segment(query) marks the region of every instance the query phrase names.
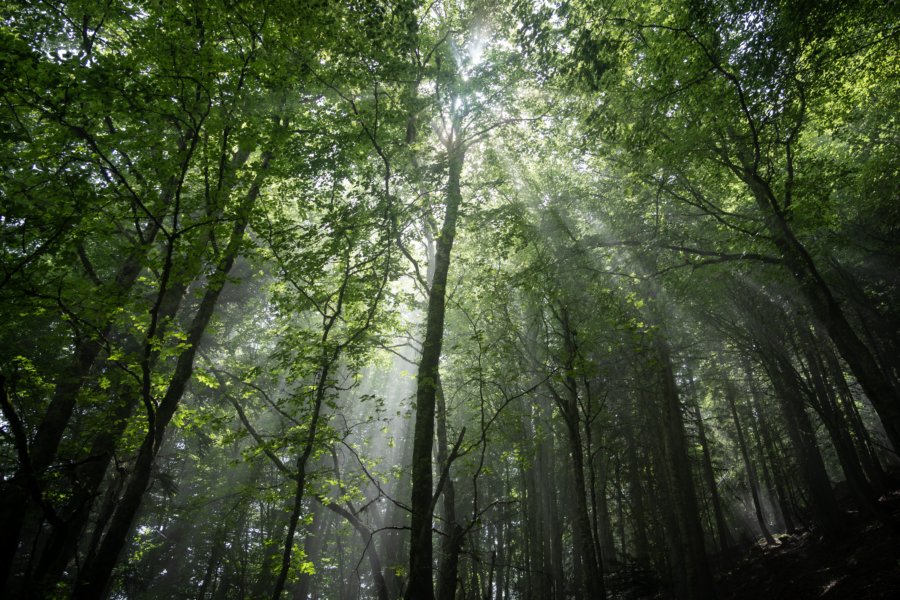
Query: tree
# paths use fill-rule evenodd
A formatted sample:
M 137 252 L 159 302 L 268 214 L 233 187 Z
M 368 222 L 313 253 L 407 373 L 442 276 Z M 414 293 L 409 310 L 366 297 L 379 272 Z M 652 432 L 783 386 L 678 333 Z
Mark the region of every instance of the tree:
M 880 360 L 871 346 L 867 346 L 842 307 L 833 274 L 822 271 L 830 260 L 826 249 L 812 242 L 808 211 L 817 210 L 819 196 L 830 193 L 820 185 L 815 144 L 809 140 L 818 127 L 819 112 L 834 89 L 820 83 L 847 76 L 846 66 L 869 55 L 872 75 L 890 69 L 880 58 L 893 41 L 884 35 L 879 19 L 863 8 L 841 14 L 847 26 L 835 27 L 836 6 L 806 14 L 767 4 L 761 13 L 752 3 L 709 3 L 702 7 L 679 6 L 666 13 L 653 4 L 609 5 L 598 22 L 589 17 L 599 8 L 589 3 L 575 5 L 566 16 L 578 43 L 571 54 L 571 69 L 603 97 L 588 118 L 597 132 L 632 151 L 644 177 L 704 214 L 708 221 L 731 231 L 726 243 L 743 245 L 744 252 L 752 252 L 758 238 L 778 254 L 774 259 L 791 275 L 802 298 L 828 333 L 879 414 L 892 445 L 900 444 L 900 408 L 891 366 Z M 715 202 L 715 185 L 706 185 L 710 173 L 717 173 L 733 182 L 728 202 Z M 722 256 L 728 252 L 708 247 L 699 252 Z M 845 115 L 851 106 L 841 105 Z
M 252 597 L 426 598 L 714 597 L 714 578 L 762 534 L 771 546 L 798 530 L 807 545 L 893 527 L 887 507 L 898 442 L 897 240 L 896 11 L 869 3 L 790 3 L 754 0 L 661 3 L 648 0 L 310 3 L 265 2 L 16 2 L 0 10 L 0 160 L 0 569 L 4 597 L 171 597 L 188 594 L 215 600 Z

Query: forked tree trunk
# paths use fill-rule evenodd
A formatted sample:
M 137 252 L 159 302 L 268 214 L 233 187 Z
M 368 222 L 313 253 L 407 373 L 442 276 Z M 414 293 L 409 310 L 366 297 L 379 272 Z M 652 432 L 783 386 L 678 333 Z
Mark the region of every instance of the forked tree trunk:
M 322 418 L 321 412 L 327 388 L 327 382 L 333 361 L 324 361 L 317 376 L 318 380 L 316 386 L 313 408 L 306 440 L 302 451 L 297 459 L 295 469 L 295 486 L 293 502 L 288 522 L 288 528 L 282 548 L 282 559 L 278 575 L 272 595 L 273 600 L 279 600 L 284 589 L 290 569 L 291 557 L 293 552 L 294 538 L 302 511 L 302 505 L 305 493 L 308 463 L 314 449 L 318 426 Z
M 327 502 L 325 506 L 348 521 L 359 534 L 363 543 L 366 555 L 369 561 L 376 593 L 378 600 L 389 600 L 389 594 L 384 575 L 382 563 L 374 540 L 372 531 L 353 513 L 341 506 L 333 502 Z M 306 595 L 302 593 L 297 596 L 305 599 Z
M 75 352 L 70 363 L 59 377 L 51 400 L 28 450 L 31 475 L 39 479 L 56 458 L 60 442 L 74 410 L 78 394 L 102 350 L 103 343 L 99 340 L 88 340 Z M 20 470 L 0 489 L 0 530 L 4 531 L 0 545 L 0 588 L 9 591 L 6 585 L 25 528 L 29 529 L 39 518 L 39 510 L 30 498 L 25 485 L 26 474 Z M 146 256 L 153 244 L 159 229 L 158 225 L 152 225 L 145 234 L 143 242 L 128 256 L 115 277 L 116 292 L 123 295 L 133 286 L 139 275 Z M 101 330 L 100 338 L 108 336 L 113 326 L 108 322 Z
M 76 557 L 78 543 L 88 524 L 94 500 L 98 495 L 114 453 L 134 411 L 140 403 L 139 396 L 126 390 L 110 396 L 119 400 L 108 408 L 107 418 L 110 425 L 99 432 L 93 441 L 89 454 L 94 459 L 80 464 L 77 473 L 78 485 L 62 512 L 65 517 L 63 526 L 53 528 L 43 549 L 31 578 L 30 587 L 40 595 L 48 595 L 61 577 L 65 569 Z M 177 315 L 188 287 L 187 281 L 195 278 L 198 273 L 194 272 L 186 278 L 164 290 L 159 313 L 160 325 L 157 338 L 162 338 Z M 137 340 L 130 338 L 123 343 L 127 354 L 137 355 L 141 352 Z M 99 517 L 94 527 L 101 531 L 106 527 L 107 521 Z M 158 355 L 151 356 L 151 369 L 156 367 Z M 204 249 L 208 241 L 205 237 L 201 244 Z
M 860 458 L 850 436 L 850 428 L 837 404 L 833 389 L 829 385 L 825 378 L 819 358 L 814 348 L 808 346 L 804 348 L 806 354 L 808 371 L 806 375 L 813 385 L 806 389 L 814 409 L 820 417 L 828 432 L 846 480 L 859 508 L 874 517 L 890 523 L 890 518 L 877 502 L 878 495 L 866 477 Z

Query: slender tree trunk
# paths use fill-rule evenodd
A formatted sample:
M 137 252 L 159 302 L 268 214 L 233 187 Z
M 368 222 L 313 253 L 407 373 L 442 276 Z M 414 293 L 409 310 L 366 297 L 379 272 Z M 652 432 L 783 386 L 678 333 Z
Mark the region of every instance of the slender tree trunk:
M 102 344 L 99 339 L 86 341 L 74 354 L 71 362 L 58 379 L 53 395 L 28 451 L 32 475 L 38 480 L 55 459 L 61 439 L 74 410 L 78 394 L 102 350 Z M 0 543 L 0 588 L 4 589 L 20 543 L 23 528 L 33 523 L 39 518 L 37 507 L 33 506 L 25 485 L 26 474 L 20 470 L 0 488 L 0 530 L 5 532 Z M 126 259 L 115 277 L 115 287 L 118 294 L 125 295 L 135 282 L 140 274 L 146 254 L 152 246 L 159 230 L 158 225 L 152 225 L 145 233 L 144 240 Z M 112 326 L 109 322 L 101 328 L 101 338 L 109 335 Z
M 348 510 L 333 502 L 327 502 L 325 506 L 348 521 L 360 535 L 364 546 L 366 555 L 369 561 L 376 592 L 378 600 L 389 600 L 389 594 L 386 582 L 383 575 L 383 568 L 377 548 L 374 542 L 372 531 L 356 516 Z
M 42 595 L 49 592 L 62 575 L 77 553 L 79 541 L 86 529 L 89 521 L 94 500 L 98 495 L 118 442 L 137 403 L 136 399 L 126 398 L 120 402 L 116 412 L 113 416 L 115 425 L 101 432 L 92 445 L 90 456 L 97 457 L 83 464 L 78 471 L 79 488 L 75 490 L 64 511 L 67 516 L 63 527 L 53 528 L 32 577 L 34 587 Z M 99 512 L 94 526 L 99 531 L 103 531 L 113 513 L 115 498 L 110 498 L 109 510 L 103 508 Z
M 810 347 L 810 339 L 803 340 L 808 369 L 807 376 L 812 383 L 812 389 L 808 391 L 812 405 L 824 424 L 831 439 L 850 490 L 859 508 L 874 517 L 889 523 L 890 519 L 888 515 L 877 503 L 878 496 L 867 479 L 858 454 L 849 433 L 849 427 L 837 404 L 833 389 L 827 383 L 819 357 L 814 348 Z
M 64 526 L 53 528 L 32 576 L 32 585 L 40 595 L 49 594 L 56 582 L 60 580 L 65 569 L 75 557 L 79 540 L 88 524 L 92 507 L 119 442 L 128 425 L 129 420 L 140 401 L 133 391 L 121 386 L 120 393 L 110 396 L 119 400 L 109 406 L 108 425 L 94 438 L 89 454 L 92 459 L 79 465 L 77 479 L 79 484 L 62 512 L 65 516 Z M 198 273 L 192 272 L 182 280 L 165 290 L 159 313 L 160 329 L 157 337 L 162 338 L 176 316 L 188 287 L 187 281 L 194 279 Z M 137 340 L 130 338 L 124 342 L 126 354 L 139 355 L 141 350 Z M 96 527 L 101 531 L 107 526 L 107 520 L 97 520 Z M 155 368 L 159 355 L 153 355 L 150 369 Z M 206 247 L 206 238 L 201 245 Z
M 633 518 L 632 525 L 635 548 L 635 562 L 640 569 L 647 569 L 650 565 L 649 543 L 647 533 L 647 520 L 644 499 L 645 495 L 641 485 L 642 473 L 641 465 L 638 459 L 634 430 L 629 426 L 629 430 L 627 447 L 628 459 L 629 494 L 632 504 L 632 514 Z
M 107 532 L 92 563 L 86 566 L 77 583 L 75 595 L 79 600 L 98 599 L 104 596 L 113 569 L 121 552 L 150 480 L 154 461 L 165 434 L 166 428 L 177 408 L 193 372 L 194 358 L 208 324 L 213 315 L 220 294 L 243 243 L 243 236 L 249 221 L 249 214 L 259 194 L 261 181 L 256 181 L 239 209 L 240 213 L 234 224 L 229 241 L 209 282 L 188 331 L 187 346 L 178 357 L 174 371 L 164 397 L 153 410 L 147 433 L 139 450 L 131 478 L 118 505 Z M 270 155 L 263 158 L 262 171 L 267 171 Z
M 764 448 L 760 432 L 760 423 L 757 421 L 763 417 L 756 411 L 751 412 L 755 412 L 755 416 L 749 419 L 752 442 L 747 441 L 751 447 L 755 449 L 758 462 L 762 470 L 762 480 L 773 504 L 773 520 L 777 529 L 782 530 L 786 527 L 785 517 L 774 509 L 774 503 L 780 501 L 778 492 L 768 464 L 767 455 Z M 751 393 L 751 406 L 755 406 L 756 402 Z
M 797 454 L 801 474 L 815 522 L 826 536 L 835 537 L 843 535 L 845 517 L 837 504 L 816 440 L 814 430 L 804 409 L 799 395 L 784 374 L 771 363 L 768 367 L 784 416 L 788 435 Z M 771 355 L 767 355 L 766 359 L 771 359 Z
M 295 490 L 292 508 L 289 519 L 288 528 L 282 550 L 282 560 L 278 575 L 272 595 L 273 600 L 279 600 L 284 589 L 290 569 L 291 556 L 293 551 L 294 538 L 302 511 L 302 503 L 304 498 L 307 474 L 307 468 L 309 460 L 315 447 L 315 439 L 321 418 L 321 411 L 327 389 L 330 370 L 333 360 L 326 359 L 321 366 L 317 379 L 313 409 L 310 419 L 309 431 L 303 449 L 296 462 L 295 473 Z
M 499 565 L 497 572 L 496 587 L 498 591 L 497 600 L 509 600 L 504 591 L 507 584 L 507 572 L 505 566 L 509 561 L 507 552 L 510 544 L 509 536 L 510 526 L 508 511 L 507 506 L 505 505 L 500 508 L 500 518 L 498 522 L 498 530 L 496 538 L 499 542 L 499 546 L 497 552 L 497 558 Z M 507 470 L 504 466 L 503 480 L 505 484 L 505 489 L 510 490 Z
M 690 463 L 678 389 L 674 376 L 669 348 L 664 338 L 657 337 L 655 341 L 664 411 L 666 450 L 673 483 L 673 493 L 676 500 L 679 526 L 683 533 L 683 543 L 686 597 L 695 600 L 711 599 L 715 597 L 712 578 L 705 552 L 703 532 Z
M 389 591 L 389 595 L 392 599 L 401 597 L 403 581 L 400 575 L 403 566 L 407 564 L 404 543 L 404 532 L 396 530 L 385 530 L 379 534 L 382 545 L 382 556 L 386 567 L 385 578 Z M 409 420 L 404 419 L 401 426 L 401 447 L 397 464 L 411 464 L 413 437 Z M 409 514 L 398 506 L 391 504 L 386 512 L 383 526 L 393 527 L 399 525 L 408 524 Z M 389 492 L 393 498 L 405 497 L 409 494 L 410 486 L 410 475 L 408 469 L 403 469 L 399 478 Z M 406 383 L 403 384 L 404 395 L 411 391 Z
M 542 458 L 542 440 L 536 439 L 540 428 L 537 423 L 538 416 L 535 407 L 530 415 L 523 420 L 522 427 L 523 439 L 534 440 L 529 451 L 535 458 L 521 466 L 524 504 L 522 513 L 527 571 L 527 586 L 529 597 L 538 598 L 550 594 L 549 582 L 545 568 L 547 561 L 546 554 L 548 545 L 547 530 L 544 521 L 545 513 L 543 505 L 547 498 L 542 489 L 542 483 L 547 475 L 544 469 L 544 462 Z
M 796 530 L 793 517 L 793 513 L 784 479 L 784 467 L 777 448 L 774 442 L 767 413 L 764 409 L 760 392 L 752 369 L 748 361 L 744 358 L 742 365 L 747 381 L 756 414 L 759 416 L 759 438 L 761 442 L 760 456 L 771 464 L 772 478 L 775 492 L 785 529 L 790 533 Z
M 652 470 L 655 477 L 648 478 L 649 490 L 649 513 L 658 519 L 652 538 L 653 542 L 650 546 L 654 553 L 655 562 L 659 565 L 657 571 L 672 584 L 676 591 L 676 598 L 688 598 L 685 563 L 688 559 L 684 533 L 680 525 L 678 515 L 680 508 L 667 445 L 666 424 L 659 419 L 653 419 L 648 423 Z M 646 397 L 644 404 L 656 415 L 659 411 L 659 403 Z
M 542 419 L 546 433 L 540 439 L 535 454 L 535 467 L 534 487 L 536 507 L 535 522 L 536 542 L 540 551 L 540 568 L 539 587 L 534 590 L 547 599 L 553 596 L 555 583 L 554 579 L 553 562 L 553 543 L 552 506 L 554 491 L 541 484 L 552 479 L 554 471 L 552 469 L 552 427 L 545 411 Z M 535 411 L 535 419 L 539 413 Z
M 197 600 L 205 600 L 207 594 L 211 591 L 215 578 L 215 573 L 219 566 L 227 534 L 225 523 L 218 526 L 213 537 L 207 564 L 197 597 Z
M 566 583 L 563 564 L 564 560 L 563 552 L 563 528 L 559 505 L 559 488 L 545 490 L 544 504 L 546 508 L 545 513 L 548 535 L 548 539 L 545 543 L 545 548 L 549 553 L 549 560 L 550 570 L 547 578 L 550 584 L 546 597 L 564 600 Z M 543 420 L 548 433 L 542 443 L 542 449 L 546 457 L 545 465 L 546 469 L 545 477 L 553 477 L 557 472 L 557 466 L 559 462 L 552 426 L 552 409 L 550 403 L 545 400 L 543 404 Z
M 729 380 L 725 385 L 725 393 L 731 412 L 737 436 L 739 447 L 744 464 L 758 525 L 768 545 L 774 545 L 775 541 L 767 526 L 758 492 L 758 479 L 755 468 L 752 462 L 741 422 L 736 407 L 734 386 Z
M 703 464 L 703 476 L 710 493 L 713 510 L 714 519 L 718 536 L 720 551 L 724 552 L 734 544 L 733 539 L 725 518 L 715 476 L 705 427 L 699 407 L 695 404 L 693 408 L 694 420 L 697 427 L 702 454 Z
M 588 460 L 588 470 L 590 482 L 590 493 L 593 521 L 593 533 L 595 546 L 603 557 L 604 565 L 615 566 L 617 562 L 608 500 L 606 493 L 608 485 L 608 457 L 600 456 L 593 440 L 593 426 L 585 420 L 584 427 L 587 444 L 586 453 Z M 589 407 L 592 403 L 588 383 L 586 380 L 584 385 L 587 395 L 587 403 Z M 602 439 L 596 443 L 602 445 Z
M 459 558 L 463 543 L 463 529 L 457 520 L 456 509 L 455 486 L 449 473 L 442 489 L 443 499 L 443 515 L 447 530 L 441 544 L 442 552 L 439 571 L 438 594 L 438 600 L 455 600 L 458 574 Z M 437 460 L 442 470 L 449 470 L 449 445 L 447 435 L 447 408 L 439 377 L 436 393 L 437 409 Z
M 430 600 L 434 599 L 432 532 L 432 495 L 433 491 L 432 452 L 435 430 L 435 406 L 444 324 L 447 280 L 460 205 L 462 200 L 460 181 L 465 151 L 461 148 L 450 148 L 448 159 L 448 180 L 445 216 L 436 250 L 434 276 L 429 294 L 425 336 L 418 370 L 416 400 L 416 419 L 413 445 L 411 507 L 412 514 L 408 585 L 405 596 L 407 600 Z
M 582 590 L 585 600 L 595 598 L 605 598 L 602 574 L 597 549 L 594 544 L 586 494 L 587 487 L 584 474 L 583 449 L 577 423 L 568 424 L 569 432 L 569 450 L 571 455 L 574 486 L 573 502 L 575 514 L 574 513 L 573 531 L 576 544 L 580 550 L 582 563 Z
M 496 569 L 497 554 L 496 551 L 491 551 L 491 559 L 488 578 L 484 596 L 484 600 L 493 600 L 494 581 L 494 577 Z
M 627 561 L 626 552 L 627 548 L 626 541 L 626 525 L 624 505 L 625 505 L 624 488 L 624 483 L 622 477 L 622 455 L 617 453 L 615 465 L 615 479 L 614 488 L 616 495 L 617 532 L 618 536 L 620 553 L 617 560 L 620 565 L 626 565 Z
M 827 347 L 822 350 L 825 363 L 822 367 L 824 373 L 828 373 L 834 383 L 834 389 L 842 412 L 856 446 L 859 457 L 866 474 L 877 495 L 883 494 L 887 490 L 886 475 L 876 452 L 870 435 L 865 426 L 855 405 L 853 395 L 846 381 L 838 359 L 831 347 Z
M 755 173 L 744 174 L 744 179 L 753 192 L 758 204 L 766 217 L 766 224 L 776 245 L 782 254 L 784 262 L 798 283 L 800 291 L 808 303 L 817 319 L 822 323 L 835 345 L 873 405 L 881 420 L 889 440 L 896 450 L 900 449 L 900 399 L 891 379 L 879 366 L 879 362 L 853 329 L 827 283 L 819 272 L 811 256 L 803 245 L 796 237 L 785 216 L 778 208 L 778 204 L 770 186 Z
M 304 539 L 304 552 L 307 560 L 316 565 L 319 561 L 320 557 L 325 540 L 326 531 L 328 524 L 327 515 L 323 514 L 322 505 L 317 503 L 311 511 L 311 517 L 312 521 Z M 299 579 L 294 590 L 294 596 L 295 600 L 307 600 L 311 590 L 313 577 L 304 573 Z
M 549 491 L 548 498 L 550 505 L 550 519 L 549 528 L 550 532 L 551 570 L 551 597 L 557 600 L 564 600 L 566 593 L 566 580 L 564 568 L 563 531 L 563 521 L 560 513 L 558 495 L 561 490 L 557 488 Z M 555 458 L 555 451 L 551 448 L 551 457 Z M 557 473 L 555 467 L 552 472 Z
M 573 373 L 577 352 L 577 346 L 566 308 L 560 307 L 560 324 L 562 328 L 565 354 L 564 363 L 567 375 L 564 379 L 565 397 L 560 397 L 553 391 L 565 421 L 569 448 L 574 489 L 572 501 L 573 511 L 573 536 L 581 561 L 581 581 L 582 597 L 586 599 L 600 599 L 605 598 L 602 557 L 594 543 L 590 518 L 587 502 L 587 487 L 585 479 L 584 446 L 581 436 L 581 423 L 577 380 Z

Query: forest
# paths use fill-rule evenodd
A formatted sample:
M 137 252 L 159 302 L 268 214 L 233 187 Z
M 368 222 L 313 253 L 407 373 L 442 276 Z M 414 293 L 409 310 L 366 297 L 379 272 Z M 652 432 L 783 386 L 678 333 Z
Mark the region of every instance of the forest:
M 13 0 L 0 6 L 0 595 L 4 598 L 446 600 L 900 598 L 900 4 L 889 0 Z

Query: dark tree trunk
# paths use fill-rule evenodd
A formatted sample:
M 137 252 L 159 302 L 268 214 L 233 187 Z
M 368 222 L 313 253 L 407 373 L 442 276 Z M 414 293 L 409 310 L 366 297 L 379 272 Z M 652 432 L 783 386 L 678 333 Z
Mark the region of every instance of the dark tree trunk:
M 857 449 L 858 455 L 868 479 L 878 497 L 887 490 L 886 475 L 874 447 L 872 439 L 861 418 L 837 357 L 830 346 L 823 349 L 824 363 L 822 367 L 824 377 L 826 372 L 834 383 L 833 390 L 850 433 Z
M 564 560 L 563 552 L 563 529 L 559 506 L 559 489 L 554 488 L 545 490 L 544 504 L 545 508 L 544 512 L 549 539 L 545 541 L 545 552 L 549 552 L 549 560 L 545 561 L 550 565 L 549 574 L 545 579 L 549 580 L 550 588 L 545 597 L 560 600 L 564 600 L 566 583 L 563 564 Z M 559 461 L 552 428 L 552 407 L 546 400 L 543 404 L 543 420 L 548 432 L 541 444 L 541 451 L 545 457 L 544 466 L 546 470 L 544 477 L 552 478 L 557 471 Z
M 586 454 L 588 461 L 589 484 L 591 505 L 591 513 L 593 517 L 593 534 L 595 547 L 599 550 L 598 555 L 603 557 L 604 566 L 614 567 L 617 562 L 608 500 L 606 493 L 608 485 L 608 457 L 600 455 L 597 445 L 602 446 L 602 438 L 595 444 L 593 438 L 593 425 L 585 420 L 584 427 L 586 443 Z M 592 406 L 589 384 L 585 380 L 584 389 L 586 390 L 588 407 Z
M 314 564 L 318 563 L 324 544 L 326 531 L 329 524 L 325 514 L 323 514 L 322 505 L 318 503 L 313 508 L 311 512 L 312 522 L 305 536 L 304 543 L 304 551 L 307 559 Z M 312 587 L 313 577 L 305 574 L 300 577 L 294 590 L 294 596 L 295 600 L 307 600 Z
M 812 389 L 806 389 L 811 404 L 823 422 L 830 437 L 846 480 L 859 508 L 870 515 L 889 523 L 890 519 L 886 512 L 879 506 L 877 500 L 878 496 L 866 478 L 860 459 L 849 433 L 850 429 L 837 404 L 833 388 L 826 382 L 823 366 L 807 332 L 800 332 L 805 337 L 802 341 L 803 350 L 806 357 L 808 371 L 806 375 L 812 384 Z
M 137 404 L 137 399 L 125 397 L 119 403 L 113 416 L 112 426 L 102 431 L 94 441 L 90 454 L 94 459 L 81 465 L 78 471 L 79 488 L 74 490 L 63 514 L 67 516 L 64 526 L 53 528 L 32 577 L 35 588 L 43 594 L 50 590 L 62 576 L 64 571 L 76 555 L 79 542 L 87 527 L 95 497 L 97 497 L 118 443 Z M 104 530 L 115 507 L 115 496 L 108 499 L 108 506 L 100 508 L 94 528 L 100 533 Z M 118 490 L 118 486 L 113 482 L 114 489 Z
M 441 544 L 442 552 L 439 571 L 438 594 L 438 600 L 455 600 L 459 563 L 459 557 L 462 550 L 464 532 L 457 519 L 456 508 L 455 486 L 449 472 L 450 467 L 449 460 L 449 445 L 447 435 L 447 408 L 439 378 L 436 392 L 437 410 L 437 461 L 443 471 L 449 471 L 442 490 L 443 498 L 443 515 L 447 530 Z
M 383 575 L 383 569 L 379 553 L 374 542 L 372 531 L 355 515 L 346 509 L 332 502 L 327 502 L 325 506 L 348 521 L 360 535 L 368 558 L 378 600 L 389 600 L 389 594 L 386 582 Z
M 693 410 L 695 423 L 697 427 L 703 462 L 703 476 L 710 493 L 714 519 L 718 536 L 720 550 L 724 552 L 734 544 L 733 539 L 725 518 L 717 485 L 704 423 L 698 406 L 694 405 Z
M 647 532 L 647 521 L 644 497 L 645 495 L 641 485 L 642 475 L 642 466 L 638 458 L 634 430 L 629 426 L 629 440 L 627 445 L 628 459 L 629 493 L 632 503 L 632 510 L 633 520 L 632 524 L 635 548 L 635 560 L 639 568 L 646 569 L 650 567 L 650 559 L 649 544 Z
M 122 385 L 121 392 L 110 397 L 119 399 L 109 407 L 108 426 L 100 431 L 93 441 L 89 454 L 92 459 L 81 464 L 77 471 L 78 485 L 63 511 L 65 518 L 64 526 L 53 528 L 32 577 L 34 589 L 39 590 L 39 594 L 47 594 L 62 576 L 65 569 L 75 557 L 79 540 L 88 524 L 94 499 L 98 493 L 119 442 L 128 425 L 128 421 L 140 402 L 139 397 Z M 187 282 L 196 277 L 197 273 L 193 272 L 182 280 L 166 289 L 160 304 L 158 338 L 162 338 L 176 316 L 188 287 Z M 141 351 L 139 341 L 129 337 L 124 343 L 126 353 L 137 356 Z M 113 512 L 101 511 L 100 515 L 106 515 L 106 519 L 98 519 L 95 528 L 102 532 Z M 159 356 L 151 356 L 151 369 L 155 368 Z M 205 237 L 202 246 L 206 245 Z
M 773 385 L 781 405 L 789 438 L 797 455 L 800 472 L 814 520 L 825 535 L 834 537 L 843 535 L 845 527 L 845 516 L 838 506 L 817 444 L 814 431 L 803 406 L 800 394 L 784 373 L 775 364 L 768 364 Z M 771 359 L 771 353 L 764 358 Z
M 559 314 L 563 337 L 565 355 L 563 363 L 567 374 L 564 378 L 564 398 L 553 392 L 565 422 L 570 456 L 573 481 L 573 536 L 576 548 L 580 556 L 582 597 L 586 599 L 605 599 L 602 558 L 594 542 L 587 500 L 588 489 L 585 478 L 584 449 L 581 433 L 581 422 L 578 385 L 574 373 L 577 350 L 575 335 L 570 323 L 567 308 L 561 307 Z
M 213 588 L 215 578 L 215 574 L 220 564 L 225 542 L 227 535 L 227 531 L 224 523 L 218 526 L 212 540 L 209 557 L 207 563 L 198 593 L 197 600 L 205 600 L 206 596 Z
M 759 483 L 755 468 L 752 462 L 741 421 L 736 406 L 734 385 L 728 380 L 725 384 L 725 393 L 730 409 L 735 427 L 739 447 L 744 464 L 758 525 L 768 545 L 774 545 L 775 541 L 770 532 L 766 523 L 758 491 Z
M 760 454 L 764 461 L 768 458 L 771 467 L 774 493 L 778 503 L 785 529 L 790 533 L 794 532 L 796 528 L 794 523 L 793 512 L 784 478 L 784 465 L 773 438 L 767 412 L 763 406 L 760 392 L 752 369 L 749 363 L 745 358 L 742 365 L 747 381 L 756 414 L 759 416 L 759 436 L 762 446 Z
M 100 339 L 91 339 L 84 343 L 74 354 L 71 362 L 57 381 L 53 396 L 28 450 L 31 472 L 37 480 L 56 458 L 58 448 L 75 406 L 78 394 L 102 350 L 103 346 Z M 0 489 L 0 530 L 5 532 L 0 543 L 0 588 L 4 588 L 14 562 L 14 557 L 20 544 L 23 527 L 33 523 L 38 518 L 37 509 L 32 503 L 26 490 L 24 473 L 18 471 L 15 476 Z M 145 233 L 144 240 L 125 261 L 115 277 L 116 294 L 125 295 L 138 278 L 146 255 L 153 243 L 159 230 L 158 224 L 154 224 Z M 111 323 L 101 328 L 101 339 L 111 332 Z
M 748 442 L 755 449 L 758 462 L 762 470 L 762 479 L 765 485 L 770 498 L 773 503 L 778 502 L 781 513 L 775 510 L 773 505 L 773 518 L 776 529 L 783 530 L 786 528 L 786 518 L 783 514 L 783 507 L 780 503 L 779 493 L 768 464 L 767 455 L 762 440 L 760 432 L 761 426 L 757 419 L 762 419 L 762 415 L 756 412 L 756 417 L 749 418 L 750 430 L 753 439 L 753 443 Z M 753 407 L 756 404 L 751 393 L 751 400 Z
M 327 362 L 321 366 L 316 387 L 313 411 L 310 420 L 310 424 L 303 450 L 296 461 L 294 498 L 289 518 L 287 531 L 282 549 L 282 560 L 272 595 L 273 600 L 279 600 L 284 589 L 289 571 L 294 542 L 294 538 L 302 511 L 302 505 L 305 493 L 307 466 L 315 445 L 315 440 L 319 423 L 321 419 L 321 411 L 325 396 L 331 363 Z
M 582 591 L 584 599 L 604 598 L 603 583 L 597 556 L 591 533 L 591 526 L 586 497 L 586 486 L 584 474 L 583 450 L 577 424 L 566 424 L 569 431 L 569 448 L 572 464 L 572 473 L 574 485 L 573 494 L 573 508 L 574 512 L 573 535 L 581 557 Z
M 657 336 L 655 341 L 663 405 L 665 444 L 672 480 L 673 493 L 677 507 L 677 517 L 683 537 L 683 557 L 685 584 L 685 597 L 693 600 L 710 599 L 715 597 L 712 578 L 705 552 L 703 532 L 690 463 L 679 394 L 674 375 L 669 348 L 665 340 Z
M 432 498 L 433 490 L 432 451 L 434 439 L 436 394 L 443 337 L 447 280 L 460 205 L 462 200 L 460 181 L 465 151 L 461 148 L 451 148 L 448 157 L 448 180 L 445 216 L 436 248 L 434 275 L 430 290 L 426 321 L 426 329 L 418 371 L 416 397 L 416 416 L 412 460 L 411 523 L 408 585 L 405 596 L 407 600 L 434 600 L 432 532 Z
M 766 218 L 766 223 L 775 244 L 781 253 L 785 264 L 797 282 L 801 293 L 808 303 L 816 317 L 822 324 L 873 405 L 881 420 L 889 440 L 896 450 L 900 447 L 900 400 L 891 379 L 880 367 L 876 358 L 853 329 L 827 283 L 821 275 L 811 256 L 801 242 L 796 238 L 769 185 L 755 173 L 745 173 L 743 178 L 755 195 L 758 204 Z
M 213 315 L 220 294 L 243 243 L 243 236 L 249 221 L 249 214 L 259 194 L 261 182 L 257 181 L 252 187 L 242 205 L 237 219 L 234 224 L 229 241 L 209 282 L 188 331 L 187 346 L 179 355 L 165 395 L 151 413 L 147 433 L 140 448 L 131 477 L 119 502 L 108 529 L 93 561 L 85 567 L 76 585 L 75 597 L 81 600 L 98 599 L 104 596 L 114 567 L 120 554 L 151 478 L 153 464 L 168 425 L 176 410 L 193 372 L 194 358 L 208 324 Z M 262 171 L 267 170 L 270 157 L 266 156 L 263 160 Z

